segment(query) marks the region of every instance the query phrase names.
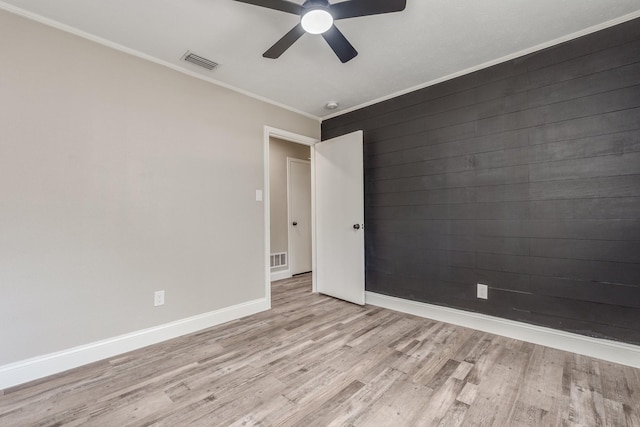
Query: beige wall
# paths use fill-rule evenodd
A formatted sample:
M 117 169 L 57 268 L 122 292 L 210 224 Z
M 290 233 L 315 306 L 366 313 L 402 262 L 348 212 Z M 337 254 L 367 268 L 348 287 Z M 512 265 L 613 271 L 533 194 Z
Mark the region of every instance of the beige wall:
M 310 156 L 310 147 L 303 145 L 281 140 L 276 138 L 271 138 L 269 154 L 270 160 L 269 164 L 270 188 L 270 239 L 271 253 L 288 252 L 288 244 L 287 203 L 287 157 L 308 160 Z M 274 271 L 280 271 L 288 268 L 286 267 L 271 270 Z
M 19 17 L 0 11 L 0 254 L 0 365 L 130 332 L 264 297 L 264 205 L 255 201 L 255 190 L 263 188 L 263 127 L 267 125 L 318 138 L 321 129 L 318 122 L 228 90 Z M 166 290 L 166 306 L 153 308 L 153 290 Z

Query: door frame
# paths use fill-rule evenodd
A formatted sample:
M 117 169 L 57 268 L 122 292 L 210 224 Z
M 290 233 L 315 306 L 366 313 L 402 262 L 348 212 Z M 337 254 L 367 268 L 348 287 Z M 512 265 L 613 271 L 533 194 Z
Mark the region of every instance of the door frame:
M 263 164 L 264 173 L 263 180 L 263 186 L 264 228 L 265 232 L 264 241 L 264 261 L 265 269 L 264 273 L 265 297 L 269 310 L 271 307 L 271 283 L 270 260 L 270 200 L 269 177 L 270 138 L 273 137 L 291 142 L 309 146 L 311 157 L 311 180 L 312 238 L 312 270 L 315 270 L 316 262 L 315 233 L 315 173 L 314 164 L 315 154 L 314 145 L 320 140 L 314 138 L 275 128 L 268 126 L 264 126 L 263 139 L 263 151 L 264 155 Z M 316 292 L 316 286 L 315 275 L 312 275 L 312 292 Z
M 311 171 L 311 161 L 298 159 L 297 158 L 287 157 L 287 232 L 288 262 L 291 273 L 293 276 L 293 259 L 295 258 L 292 251 L 290 225 L 292 223 L 291 212 L 291 163 L 297 163 L 309 165 Z M 312 236 L 311 247 L 312 245 L 312 272 L 315 266 L 313 261 L 314 243 L 313 236 L 314 228 L 313 195 L 311 195 L 311 216 L 312 218 L 310 228 Z M 313 191 L 313 180 L 312 182 L 310 191 Z M 313 179 L 312 175 L 310 179 Z

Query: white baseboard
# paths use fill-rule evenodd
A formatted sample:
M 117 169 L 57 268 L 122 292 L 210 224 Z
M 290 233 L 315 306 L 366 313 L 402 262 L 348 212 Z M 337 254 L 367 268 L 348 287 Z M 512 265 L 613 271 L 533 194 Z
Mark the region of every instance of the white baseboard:
M 275 281 L 290 278 L 292 277 L 290 269 L 286 269 L 288 270 L 277 271 L 275 272 L 271 272 L 271 282 Z
M 65 350 L 12 363 L 0 367 L 0 390 L 41 378 L 104 359 L 204 329 L 269 309 L 269 300 L 262 298 L 233 306 L 194 316 L 158 326 L 83 345 Z
M 640 368 L 640 346 L 580 335 L 553 329 L 462 310 L 455 309 L 378 294 L 371 292 L 366 292 L 366 303 L 384 308 L 465 327 L 558 349 L 630 366 Z

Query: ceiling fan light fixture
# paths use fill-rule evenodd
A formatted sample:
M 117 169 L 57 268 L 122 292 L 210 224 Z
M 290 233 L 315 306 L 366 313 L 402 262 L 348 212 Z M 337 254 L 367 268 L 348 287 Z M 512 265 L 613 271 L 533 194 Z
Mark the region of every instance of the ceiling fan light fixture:
M 325 7 L 316 7 L 308 10 L 301 18 L 301 25 L 305 31 L 311 34 L 321 34 L 330 29 L 333 24 L 333 17 Z

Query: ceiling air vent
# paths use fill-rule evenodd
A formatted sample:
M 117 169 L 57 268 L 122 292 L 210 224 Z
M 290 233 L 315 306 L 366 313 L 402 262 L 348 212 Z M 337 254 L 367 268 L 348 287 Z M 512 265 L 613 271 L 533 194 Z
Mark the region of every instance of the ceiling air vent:
M 219 64 L 215 62 L 208 59 L 204 58 L 189 51 L 187 51 L 182 59 L 186 61 L 209 70 L 214 70 Z

